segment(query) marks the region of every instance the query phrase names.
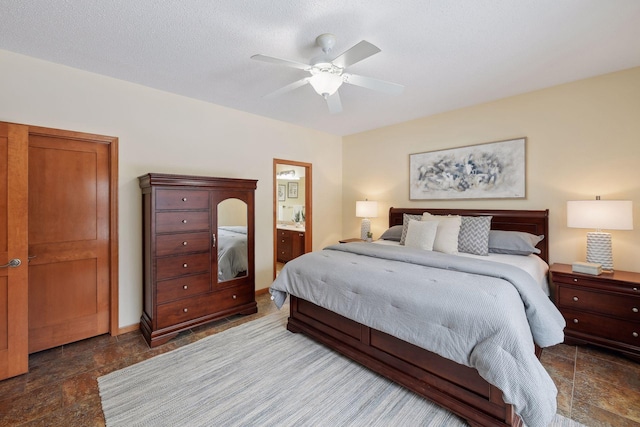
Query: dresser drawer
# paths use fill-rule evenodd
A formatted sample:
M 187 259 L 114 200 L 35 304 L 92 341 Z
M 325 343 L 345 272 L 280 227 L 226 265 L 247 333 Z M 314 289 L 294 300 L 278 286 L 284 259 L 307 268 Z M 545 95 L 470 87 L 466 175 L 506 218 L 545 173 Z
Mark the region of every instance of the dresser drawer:
M 640 347 L 640 323 L 611 318 L 567 309 L 562 311 L 567 324 L 566 331 L 572 331 L 581 332 L 590 335 L 635 346 Z
M 561 308 L 567 308 L 575 310 L 595 312 L 599 314 L 606 314 L 612 316 L 619 317 L 625 320 L 640 322 L 640 297 L 634 297 L 617 294 L 599 292 L 565 286 L 557 286 L 558 297 L 557 298 L 558 303 Z
M 212 242 L 212 238 L 209 232 L 200 232 L 198 233 L 187 233 L 160 235 L 156 236 L 156 256 L 178 255 L 191 252 L 208 251 Z
M 161 304 L 179 299 L 188 297 L 210 291 L 211 285 L 210 274 L 200 274 L 198 275 L 182 277 L 158 282 L 157 285 L 157 303 Z
M 157 190 L 155 202 L 156 209 L 161 210 L 197 209 L 209 209 L 209 191 L 185 190 L 177 189 L 179 190 Z
M 216 299 L 216 310 L 223 310 L 254 301 L 255 295 L 254 287 L 251 287 L 244 285 L 225 289 L 215 293 Z
M 166 212 L 156 213 L 156 233 L 177 232 L 209 230 L 209 215 L 208 211 L 187 211 L 183 212 Z
M 164 304 L 158 306 L 158 328 L 162 328 L 174 325 L 228 309 L 244 304 L 249 303 L 253 301 L 253 290 L 245 286 L 226 289 L 222 291 L 183 299 Z
M 191 275 L 201 273 L 210 273 L 210 262 L 209 253 L 207 253 L 188 255 L 160 258 L 156 258 L 156 276 L 157 280 L 175 278 L 186 275 Z

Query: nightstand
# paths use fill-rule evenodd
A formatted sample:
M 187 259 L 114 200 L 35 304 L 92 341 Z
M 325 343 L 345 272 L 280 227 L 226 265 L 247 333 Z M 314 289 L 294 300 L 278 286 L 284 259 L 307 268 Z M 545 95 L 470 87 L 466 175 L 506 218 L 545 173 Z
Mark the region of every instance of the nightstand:
M 359 238 L 349 238 L 345 239 L 339 240 L 339 243 L 343 243 L 358 242 L 363 242 L 363 240 Z
M 640 273 L 621 271 L 610 273 L 604 273 L 598 276 L 572 272 L 571 264 L 553 264 L 550 269 L 550 278 L 556 287 L 555 298 L 556 305 L 566 320 L 565 344 L 593 344 L 618 351 L 640 362 Z

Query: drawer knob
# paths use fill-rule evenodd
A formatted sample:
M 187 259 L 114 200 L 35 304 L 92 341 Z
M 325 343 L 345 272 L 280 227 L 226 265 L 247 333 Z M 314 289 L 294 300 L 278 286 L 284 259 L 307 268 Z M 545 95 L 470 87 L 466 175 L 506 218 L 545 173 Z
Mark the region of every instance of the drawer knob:
M 186 196 L 185 198 L 184 196 L 182 199 L 183 202 L 186 202 L 187 200 Z
M 632 288 L 634 292 L 637 292 L 639 290 L 637 289 L 639 288 L 635 287 L 633 288 Z
M 577 301 L 576 302 L 580 299 L 576 296 L 574 296 L 573 299 L 573 301 Z
M 632 312 L 637 313 L 639 312 L 639 309 L 637 307 L 633 307 L 632 310 Z
M 185 246 L 188 244 L 187 241 L 185 241 L 182 243 L 184 247 Z
M 188 288 L 188 285 L 184 285 L 183 288 L 185 290 L 189 289 Z
M 183 311 L 185 313 L 189 312 L 188 311 L 188 308 L 184 308 Z
M 574 278 L 573 281 L 576 282 L 579 280 L 576 278 Z
M 187 262 L 186 264 L 185 262 L 183 265 L 183 268 L 187 268 L 188 266 Z
M 182 221 L 183 224 L 186 224 L 187 222 L 186 218 L 185 220 L 184 218 Z
M 636 332 L 633 332 L 632 335 L 635 339 L 636 338 L 640 335 Z
M 237 296 L 234 294 L 232 297 L 234 300 L 237 299 Z
M 579 323 L 578 319 L 574 318 L 573 321 L 574 325 L 575 324 Z

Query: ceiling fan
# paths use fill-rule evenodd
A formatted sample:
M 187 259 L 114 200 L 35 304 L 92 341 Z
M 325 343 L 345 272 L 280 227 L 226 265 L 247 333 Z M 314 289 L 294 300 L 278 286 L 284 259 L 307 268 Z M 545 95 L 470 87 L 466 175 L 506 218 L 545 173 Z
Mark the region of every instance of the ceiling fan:
M 331 59 L 330 53 L 336 41 L 334 34 L 322 34 L 316 38 L 316 44 L 322 48 L 323 54 L 312 59 L 309 64 L 297 62 L 260 54 L 252 55 L 251 59 L 282 65 L 307 71 L 311 75 L 294 82 L 264 96 L 266 98 L 271 98 L 303 86 L 309 83 L 316 92 L 326 100 L 330 113 L 338 113 L 342 111 L 342 106 L 338 91 L 339 87 L 344 83 L 350 84 L 390 94 L 401 94 L 405 86 L 355 74 L 345 72 L 346 68 L 371 56 L 381 51 L 378 47 L 364 40 L 358 43 L 340 55 Z

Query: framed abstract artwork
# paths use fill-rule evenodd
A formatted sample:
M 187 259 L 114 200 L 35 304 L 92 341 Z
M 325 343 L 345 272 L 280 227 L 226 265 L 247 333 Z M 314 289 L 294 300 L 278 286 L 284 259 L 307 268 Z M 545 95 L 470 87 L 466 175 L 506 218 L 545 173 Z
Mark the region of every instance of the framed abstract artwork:
M 410 200 L 509 198 L 525 198 L 525 149 L 526 137 L 509 140 L 429 152 L 410 154 L 409 166 Z
M 286 199 L 286 185 L 284 184 L 278 184 L 278 201 L 285 201 Z

